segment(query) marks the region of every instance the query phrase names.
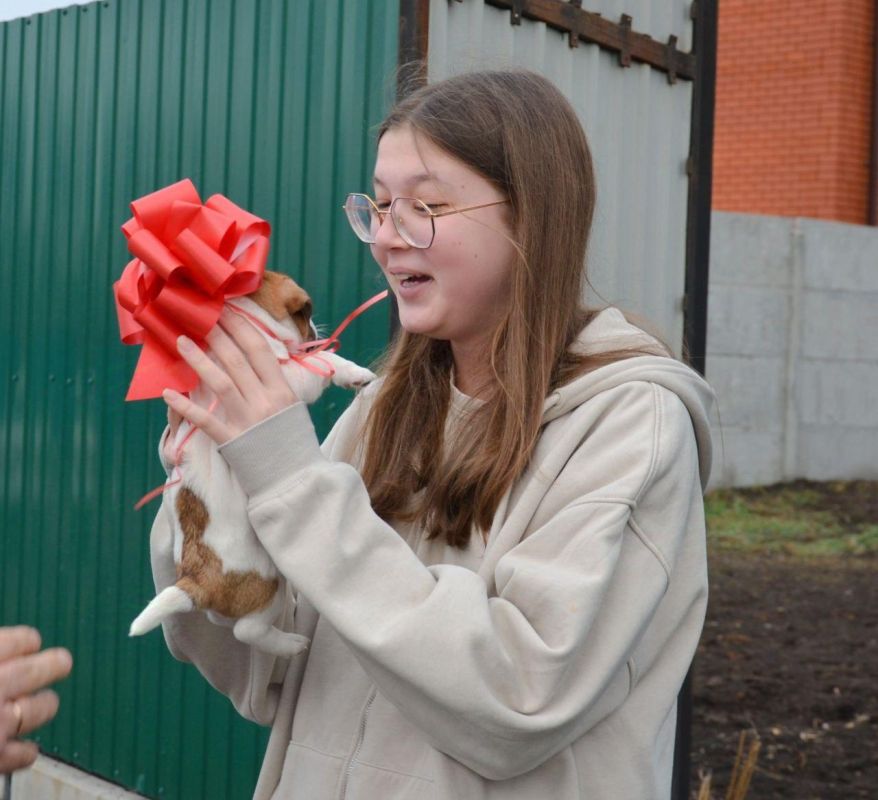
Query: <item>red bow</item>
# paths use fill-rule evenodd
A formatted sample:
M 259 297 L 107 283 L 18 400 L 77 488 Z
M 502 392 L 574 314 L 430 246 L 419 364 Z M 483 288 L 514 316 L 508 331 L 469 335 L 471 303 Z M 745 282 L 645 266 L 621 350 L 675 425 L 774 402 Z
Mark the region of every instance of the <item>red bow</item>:
M 219 193 L 212 196 L 203 205 L 191 180 L 185 179 L 131 202 L 133 217 L 121 227 L 133 258 L 113 286 L 121 338 L 125 344 L 144 344 L 125 400 L 158 398 L 165 387 L 188 393 L 198 385 L 197 375 L 177 354 L 176 340 L 183 333 L 200 344 L 216 323 L 226 299 L 253 293 L 262 281 L 269 249 L 270 224 L 244 210 Z

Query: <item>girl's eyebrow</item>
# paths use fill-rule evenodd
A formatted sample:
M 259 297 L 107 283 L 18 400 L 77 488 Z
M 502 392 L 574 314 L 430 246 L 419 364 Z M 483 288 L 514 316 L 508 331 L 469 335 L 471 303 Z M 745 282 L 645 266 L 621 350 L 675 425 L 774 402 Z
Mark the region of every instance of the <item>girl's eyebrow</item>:
M 451 186 L 436 175 L 429 173 L 420 173 L 413 176 L 406 181 L 404 185 L 415 186 L 429 180 L 434 181 L 445 186 Z M 373 183 L 386 188 L 386 184 L 377 176 L 373 176 Z

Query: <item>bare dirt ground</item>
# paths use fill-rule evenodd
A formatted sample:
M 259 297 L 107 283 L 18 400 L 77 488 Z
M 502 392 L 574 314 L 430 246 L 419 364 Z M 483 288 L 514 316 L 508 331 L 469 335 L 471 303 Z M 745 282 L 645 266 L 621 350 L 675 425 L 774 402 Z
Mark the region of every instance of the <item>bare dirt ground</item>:
M 755 730 L 763 743 L 747 799 L 829 800 L 855 798 L 878 798 L 878 556 L 803 558 L 785 554 L 721 550 L 711 553 L 711 595 L 704 633 L 694 665 L 694 713 L 692 737 L 692 797 L 700 784 L 699 772 L 710 770 L 713 775 L 712 798 L 724 798 L 741 730 Z M 829 491 L 822 502 L 851 527 L 878 523 L 878 484 L 852 486 L 851 492 Z

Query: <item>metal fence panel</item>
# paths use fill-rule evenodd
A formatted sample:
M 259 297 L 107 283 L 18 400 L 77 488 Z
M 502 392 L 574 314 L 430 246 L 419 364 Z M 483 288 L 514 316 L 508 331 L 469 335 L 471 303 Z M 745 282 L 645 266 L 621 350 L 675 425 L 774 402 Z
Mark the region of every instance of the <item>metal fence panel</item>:
M 588 259 L 589 279 L 595 290 L 587 300 L 594 304 L 611 303 L 646 316 L 679 354 L 682 340 L 688 181 L 686 164 L 689 153 L 692 83 L 683 79 L 671 85 L 664 73 L 640 62 L 621 69 L 618 55 L 583 42 L 576 48 L 569 48 L 567 34 L 525 17 L 517 27 L 510 24 L 510 11 L 489 5 L 483 0 L 465 0 L 461 2 L 432 2 L 430 7 L 428 68 L 430 81 L 480 68 L 529 68 L 552 80 L 573 104 L 588 135 L 596 167 L 598 200 Z M 633 18 L 633 29 L 666 43 L 671 34 L 678 35 L 678 49 L 691 50 L 692 25 L 688 0 L 591 0 L 582 7 L 617 22 L 624 12 Z
M 333 326 L 361 301 L 382 288 L 378 268 L 347 228 L 340 207 L 346 191 L 368 189 L 373 153 L 372 129 L 393 99 L 399 0 L 364 3 L 354 0 L 110 0 L 0 24 L 0 556 L 0 621 L 37 625 L 47 644 L 64 644 L 75 654 L 74 676 L 60 686 L 61 709 L 56 721 L 37 736 L 46 752 L 154 797 L 223 799 L 250 796 L 265 743 L 264 732 L 239 720 L 229 703 L 212 691 L 194 670 L 171 659 L 158 633 L 129 641 L 126 627 L 153 593 L 147 554 L 148 525 L 157 504 L 135 513 L 131 502 L 163 479 L 154 448 L 163 423 L 163 404 L 122 402 L 138 353 L 119 342 L 110 288 L 129 258 L 119 226 L 129 217 L 128 201 L 183 177 L 191 177 L 204 198 L 218 191 L 273 223 L 270 265 L 294 275 L 312 294 L 318 322 Z M 379 307 L 347 329 L 343 354 L 367 364 L 386 344 L 388 311 Z M 350 395 L 336 390 L 314 409 L 315 424 L 324 433 Z

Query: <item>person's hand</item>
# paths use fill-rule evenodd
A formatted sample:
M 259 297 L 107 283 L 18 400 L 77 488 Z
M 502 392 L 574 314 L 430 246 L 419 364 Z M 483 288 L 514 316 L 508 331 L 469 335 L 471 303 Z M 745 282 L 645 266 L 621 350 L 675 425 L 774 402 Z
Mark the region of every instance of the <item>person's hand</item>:
M 168 406 L 167 414 L 169 430 L 168 440 L 173 441 L 175 437 L 183 418 L 179 413 L 175 411 L 172 407 Z
M 41 638 L 35 629 L 24 626 L 0 627 L 0 773 L 6 774 L 30 766 L 35 760 L 39 752 L 36 744 L 18 739 L 51 720 L 57 712 L 59 701 L 56 692 L 43 688 L 67 676 L 72 668 L 72 656 L 65 648 L 52 648 L 40 652 Z
M 176 449 L 175 445 L 176 435 L 182 420 L 181 415 L 175 411 L 169 406 L 167 410 L 168 426 L 169 430 L 162 443 L 162 456 L 167 463 L 174 464 L 176 459 Z
M 224 411 L 222 419 L 173 390 L 166 389 L 162 395 L 170 409 L 199 428 L 218 444 L 223 444 L 247 429 L 299 400 L 284 378 L 276 357 L 262 336 L 251 324 L 225 308 L 217 324 L 205 338 L 216 360 L 203 353 L 198 346 L 185 337 L 178 339 L 178 352 L 197 374 L 202 383 L 216 396 Z

